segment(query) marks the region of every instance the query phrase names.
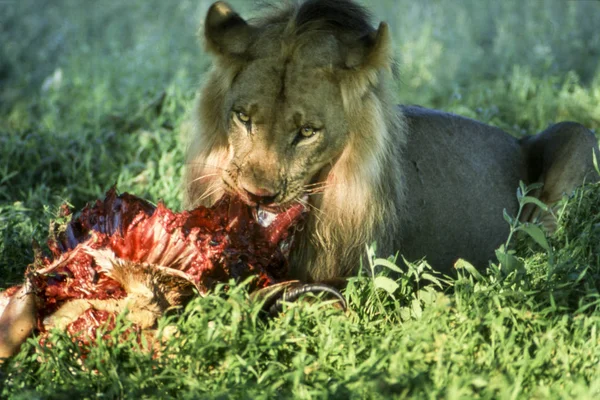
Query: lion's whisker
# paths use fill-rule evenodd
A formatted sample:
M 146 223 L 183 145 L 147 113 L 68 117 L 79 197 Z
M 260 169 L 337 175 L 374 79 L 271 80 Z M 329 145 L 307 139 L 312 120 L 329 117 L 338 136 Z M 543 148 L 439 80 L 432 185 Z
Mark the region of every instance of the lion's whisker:
M 322 194 L 327 189 L 331 187 L 331 185 L 321 187 L 307 190 L 304 191 L 305 194 L 311 196 L 309 195 Z
M 296 201 L 312 210 L 315 217 L 320 223 L 324 223 L 323 222 L 320 215 L 324 212 L 309 202 L 299 197 L 294 200 Z
M 328 188 L 331 186 L 326 186 L 322 187 L 313 189 L 305 190 L 304 193 L 310 195 L 322 193 Z
M 198 198 L 197 203 L 200 203 L 211 196 L 219 191 L 220 189 L 219 190 L 218 188 L 214 190 L 209 192 L 205 192 L 203 195 Z
M 303 188 L 305 192 L 319 192 L 324 190 L 330 187 L 337 185 L 337 183 L 323 182 L 319 182 L 321 183 L 315 184 L 304 185 Z
M 210 185 L 209 185 L 204 193 L 196 202 L 200 202 L 211 196 L 216 193 L 220 190 L 222 190 L 222 189 L 221 185 L 217 183 L 219 182 L 214 182 Z
M 207 169 L 213 169 L 221 171 L 225 169 L 223 167 L 210 164 L 206 163 L 198 162 L 185 162 L 185 165 L 196 166 L 202 166 L 206 168 Z
M 213 174 L 208 174 L 202 175 L 192 180 L 191 182 L 196 182 L 209 177 L 215 176 L 219 176 L 221 174 L 217 173 L 211 173 Z
M 304 188 L 308 188 L 317 186 L 321 185 L 325 185 L 329 183 L 326 182 L 315 182 L 317 183 L 312 183 L 303 185 Z

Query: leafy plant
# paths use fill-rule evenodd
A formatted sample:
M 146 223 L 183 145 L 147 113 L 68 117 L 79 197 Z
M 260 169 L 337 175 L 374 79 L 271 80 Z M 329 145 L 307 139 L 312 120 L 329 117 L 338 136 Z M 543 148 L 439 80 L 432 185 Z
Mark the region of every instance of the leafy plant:
M 521 181 L 516 195 L 519 205 L 517 216 L 513 218 L 504 210 L 503 214 L 505 221 L 509 224 L 510 228 L 509 234 L 505 243 L 495 252 L 501 267 L 506 274 L 516 270 L 522 271 L 524 263 L 515 256 L 515 250 L 509 248 L 513 239 L 515 234 L 519 232 L 524 232 L 530 237 L 548 253 L 549 257 L 549 276 L 551 272 L 553 256 L 553 251 L 542 228 L 534 223 L 524 222 L 520 222 L 521 217 L 525 208 L 528 204 L 533 205 L 543 211 L 552 213 L 551 209 L 537 198 L 529 195 L 528 194 L 541 188 L 542 184 L 535 184 L 527 186 Z

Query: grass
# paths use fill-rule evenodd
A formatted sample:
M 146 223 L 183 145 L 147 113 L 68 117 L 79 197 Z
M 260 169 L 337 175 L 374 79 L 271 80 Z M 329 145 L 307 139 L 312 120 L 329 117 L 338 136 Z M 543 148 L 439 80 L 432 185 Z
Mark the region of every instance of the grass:
M 596 398 L 600 393 L 600 228 L 600 186 L 590 184 L 565 201 L 558 232 L 549 239 L 552 256 L 527 235 L 517 235 L 511 265 L 496 262 L 482 275 L 465 265 L 440 291 L 437 283 L 441 278 L 421 263 L 414 264 L 389 287 L 363 273 L 352 279 L 346 292 L 351 310 L 347 316 L 324 304 L 292 304 L 280 318 L 266 322 L 258 316 L 258 306 L 249 303 L 244 284 L 193 301 L 182 314 L 163 319 L 160 326 L 176 324 L 181 335 L 170 339 L 162 355 L 138 351 L 136 343 L 101 340 L 82 361 L 77 348 L 60 332 L 54 333 L 52 349 L 42 349 L 32 339 L 1 370 L 0 397 L 13 398 L 167 398 L 404 398 Z M 176 209 L 180 207 L 184 144 L 178 133 L 208 60 L 194 35 L 210 1 L 105 1 L 82 3 L 75 0 L 0 1 L 0 288 L 19 283 L 33 255 L 31 239 L 44 243 L 50 221 L 65 200 L 77 208 L 100 196 L 112 185 Z M 478 0 L 413 2 L 407 0 L 371 2 L 374 13 L 390 22 L 402 66 L 399 100 L 456 112 L 500 127 L 517 136 L 532 134 L 559 120 L 576 120 L 598 132 L 600 128 L 600 4 L 592 1 L 488 2 L 484 8 Z M 126 331 L 127 323 L 122 321 L 112 338 Z M 165 96 L 159 111 L 156 100 Z

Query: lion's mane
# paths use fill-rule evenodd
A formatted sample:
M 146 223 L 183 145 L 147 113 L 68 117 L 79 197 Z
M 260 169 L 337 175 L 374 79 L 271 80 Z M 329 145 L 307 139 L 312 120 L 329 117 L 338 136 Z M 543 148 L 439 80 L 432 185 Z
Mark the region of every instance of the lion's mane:
M 387 25 L 381 24 L 378 30 L 372 28 L 370 17 L 365 9 L 351 2 L 342 0 L 323 0 L 289 4 L 282 8 L 271 7 L 251 24 L 258 30 L 266 32 L 265 27 L 281 26 L 282 34 L 269 38 L 279 44 L 281 52 L 290 52 L 300 43 L 333 33 L 336 38 L 347 45 L 349 52 L 355 52 L 364 59 L 359 65 L 348 67 L 330 66 L 330 74 L 338 81 L 345 111 L 339 118 L 346 119 L 350 128 L 350 141 L 341 155 L 337 156 L 321 174 L 321 180 L 326 182 L 324 192 L 312 200 L 314 206 L 304 230 L 299 232 L 290 258 L 295 277 L 307 280 L 324 280 L 348 275 L 356 270 L 367 245 L 377 241 L 378 252 L 390 254 L 393 250 L 392 244 L 399 234 L 404 193 L 404 181 L 401 167 L 402 147 L 406 140 L 405 123 L 391 95 L 392 81 L 392 48 Z M 236 75 L 249 57 L 260 57 L 260 50 L 253 46 L 251 54 L 244 57 L 232 57 L 221 52 L 221 44 L 210 40 L 205 31 L 206 48 L 214 55 L 213 66 L 207 74 L 193 110 L 189 130 L 190 142 L 187 154 L 185 182 L 186 206 L 191 207 L 203 203 L 211 203 L 222 194 L 214 182 L 219 179 L 217 169 L 229 155 L 227 132 L 227 116 L 223 111 L 224 98 Z

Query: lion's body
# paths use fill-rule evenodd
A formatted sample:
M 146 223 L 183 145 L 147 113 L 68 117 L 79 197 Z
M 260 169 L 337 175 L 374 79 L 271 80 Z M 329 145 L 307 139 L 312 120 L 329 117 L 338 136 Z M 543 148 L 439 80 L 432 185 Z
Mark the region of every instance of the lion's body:
M 458 257 L 465 258 L 477 265 L 485 266 L 495 250 L 508 237 L 508 225 L 502 217 L 504 208 L 513 217 L 517 212 L 516 189 L 524 176 L 524 165 L 518 141 L 501 130 L 464 118 L 427 109 L 410 107 L 401 109 L 408 121 L 408 139 L 403 165 L 407 184 L 406 215 L 401 227 L 402 237 L 395 247 L 401 250 L 406 259 L 413 260 L 427 255 L 428 261 L 439 269 L 447 270 Z
M 401 252 L 408 260 L 426 257 L 435 268 L 448 273 L 459 256 L 484 268 L 497 246 L 507 238 L 508 226 L 502 217 L 503 209 L 513 216 L 517 211 L 516 191 L 520 180 L 529 183 L 540 181 L 546 183 L 538 197 L 550 203 L 577 186 L 592 169 L 592 150 L 596 145 L 592 134 L 578 124 L 560 124 L 535 137 L 518 140 L 500 130 L 466 118 L 417 107 L 397 107 L 389 94 L 392 56 L 389 34 L 384 23 L 374 32 L 363 9 L 345 0 L 309 0 L 301 5 L 275 12 L 251 26 L 223 3 L 215 3 L 208 14 L 205 26 L 206 47 L 215 55 L 215 63 L 200 94 L 195 111 L 186 177 L 188 205 L 211 203 L 225 191 L 236 193 L 249 203 L 279 209 L 297 201 L 308 201 L 311 209 L 305 228 L 298 232 L 290 260 L 295 277 L 306 280 L 321 280 L 352 275 L 367 245 L 375 241 L 381 256 Z M 537 215 L 528 209 L 528 216 Z

